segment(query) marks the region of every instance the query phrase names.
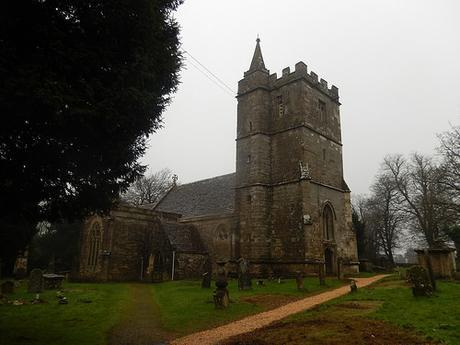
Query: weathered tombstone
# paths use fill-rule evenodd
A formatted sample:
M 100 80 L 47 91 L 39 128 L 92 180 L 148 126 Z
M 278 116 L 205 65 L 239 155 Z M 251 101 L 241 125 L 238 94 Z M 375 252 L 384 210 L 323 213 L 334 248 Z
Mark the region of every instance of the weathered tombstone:
M 1 284 L 1 294 L 10 294 L 14 292 L 14 282 L 12 281 L 5 281 L 5 282 Z
M 204 265 L 204 272 L 202 275 L 202 282 L 201 287 L 204 288 L 209 288 L 211 287 L 212 271 L 212 264 L 210 258 L 208 257 L 205 262 Z
M 225 262 L 218 262 L 218 267 L 216 279 L 216 289 L 214 292 L 214 298 L 215 308 L 222 309 L 228 307 L 229 301 L 229 292 L 227 288 L 228 284 L 227 275 L 225 269 Z
M 350 288 L 351 292 L 352 293 L 353 293 L 357 292 L 358 286 L 357 288 L 356 282 L 355 280 L 351 280 Z
M 302 291 L 300 290 L 304 290 L 304 279 L 303 272 L 301 271 L 296 271 L 296 280 L 297 290 Z
M 41 269 L 35 268 L 30 273 L 28 283 L 28 292 L 35 293 L 37 293 L 42 292 L 43 288 L 43 273 Z
M 297 286 L 297 290 L 304 290 L 305 288 L 303 284 L 303 278 L 304 280 L 303 272 L 301 271 L 296 271 L 295 280 Z
M 202 280 L 201 287 L 204 288 L 210 288 L 211 286 L 211 276 L 209 272 L 204 272 L 202 275 Z
M 247 290 L 251 289 L 252 284 L 250 275 L 249 270 L 249 261 L 241 257 L 238 261 L 238 286 L 239 290 Z
M 408 281 L 412 286 L 412 292 L 415 297 L 422 296 L 430 296 L 433 292 L 433 288 L 431 284 L 430 279 L 427 272 L 424 267 L 418 266 L 412 266 L 407 272 Z
M 325 263 L 319 263 L 318 266 L 318 274 L 320 286 L 322 286 L 326 285 L 325 279 L 324 264 Z

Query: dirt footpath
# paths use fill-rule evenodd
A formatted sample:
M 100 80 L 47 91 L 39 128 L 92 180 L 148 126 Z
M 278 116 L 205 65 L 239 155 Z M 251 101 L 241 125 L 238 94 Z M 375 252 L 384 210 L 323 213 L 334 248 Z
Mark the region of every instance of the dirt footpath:
M 308 297 L 298 301 L 290 303 L 278 308 L 254 315 L 245 318 L 216 328 L 192 334 L 172 341 L 170 345 L 209 345 L 218 343 L 230 337 L 246 333 L 267 326 L 272 323 L 293 314 L 298 313 L 311 308 L 335 298 L 345 295 L 351 290 L 348 285 L 313 296 Z M 359 288 L 369 285 L 385 277 L 387 275 L 380 275 L 368 278 L 355 278 Z

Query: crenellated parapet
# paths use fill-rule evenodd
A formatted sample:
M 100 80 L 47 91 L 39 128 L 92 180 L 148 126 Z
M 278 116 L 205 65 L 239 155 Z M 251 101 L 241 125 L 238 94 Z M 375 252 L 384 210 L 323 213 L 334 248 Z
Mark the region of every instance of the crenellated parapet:
M 313 87 L 317 89 L 329 97 L 335 102 L 339 102 L 339 97 L 338 88 L 333 84 L 329 89 L 328 82 L 321 78 L 320 80 L 316 73 L 312 71 L 309 74 L 307 65 L 301 61 L 296 64 L 293 72 L 290 71 L 290 67 L 287 67 L 282 70 L 282 75 L 278 78 L 276 73 L 271 74 L 269 77 L 269 82 L 270 88 L 275 89 L 293 81 L 300 79 L 304 79 Z

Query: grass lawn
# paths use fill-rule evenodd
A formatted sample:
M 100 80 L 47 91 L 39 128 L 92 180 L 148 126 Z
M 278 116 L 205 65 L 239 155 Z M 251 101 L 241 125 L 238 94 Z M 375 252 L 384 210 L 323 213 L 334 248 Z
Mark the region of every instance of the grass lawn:
M 314 310 L 299 314 L 289 318 L 284 322 L 312 320 L 326 314 L 332 319 L 336 316 L 340 318 L 359 316 L 374 320 L 384 320 L 408 332 L 420 334 L 427 340 L 440 341 L 446 344 L 453 345 L 460 344 L 460 282 L 438 281 L 436 293 L 431 297 L 413 297 L 411 290 L 407 284 L 395 275 L 369 287 L 360 289 L 357 293 L 347 295 L 323 305 Z
M 253 280 L 253 289 L 239 292 L 236 280 L 231 280 L 228 287 L 231 301 L 230 306 L 224 310 L 215 310 L 212 296 L 214 289 L 201 289 L 199 281 L 175 281 L 152 285 L 153 294 L 160 311 L 164 327 L 178 335 L 182 335 L 209 328 L 256 313 L 266 310 L 281 304 L 329 289 L 338 287 L 345 283 L 332 279 L 327 279 L 326 286 L 320 286 L 318 278 L 305 278 L 305 291 L 297 291 L 295 280 L 291 279 L 285 280 L 280 284 L 276 281 L 265 281 L 265 286 L 261 287 L 255 285 L 255 280 Z
M 25 281 L 22 286 L 16 289 L 15 294 L 7 296 L 8 300 L 17 300 L 22 299 L 28 304 L 15 306 L 11 304 L 0 305 L 0 344 L 17 345 L 34 345 L 38 344 L 57 345 L 101 345 L 106 343 L 107 331 L 119 321 L 121 310 L 125 304 L 129 303 L 128 286 L 124 284 L 86 284 L 68 283 L 64 284 L 64 293 L 69 302 L 66 306 L 57 304 L 56 290 L 47 290 L 39 296 L 48 303 L 31 305 L 29 302 L 34 298 L 35 294 L 27 293 Z M 91 300 L 91 303 L 83 303 L 82 300 Z

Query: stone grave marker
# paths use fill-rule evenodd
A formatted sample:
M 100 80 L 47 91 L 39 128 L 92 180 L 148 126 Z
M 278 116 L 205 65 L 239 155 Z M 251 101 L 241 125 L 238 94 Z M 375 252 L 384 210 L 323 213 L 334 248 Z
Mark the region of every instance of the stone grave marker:
M 296 271 L 296 280 L 297 290 L 304 290 L 304 277 L 302 272 L 300 271 Z
M 422 296 L 428 296 L 432 295 L 433 291 L 433 287 L 431 283 L 430 278 L 426 269 L 421 266 L 412 266 L 407 272 L 408 281 L 412 286 L 412 292 L 415 297 Z
M 358 286 L 357 288 L 356 282 L 355 280 L 351 280 L 350 288 L 351 292 L 352 293 L 353 293 L 357 292 Z
M 34 268 L 30 273 L 28 283 L 28 292 L 34 293 L 38 293 L 43 291 L 43 273 L 41 269 L 37 268 Z
M 201 287 L 204 288 L 210 288 L 211 286 L 211 274 L 208 272 L 204 272 L 202 275 L 202 280 Z
M 202 282 L 201 287 L 204 288 L 209 288 L 211 287 L 212 271 L 212 264 L 210 258 L 208 257 L 205 262 L 204 265 L 204 272 L 202 275 Z
M 247 290 L 251 289 L 252 285 L 251 279 L 249 271 L 249 261 L 241 257 L 238 261 L 238 286 L 239 290 Z
M 225 262 L 218 262 L 218 267 L 216 281 L 215 286 L 216 284 L 216 289 L 214 292 L 214 298 L 215 308 L 219 309 L 223 309 L 228 307 L 229 303 L 229 292 L 227 288 L 228 284 L 227 275 L 225 269 Z

